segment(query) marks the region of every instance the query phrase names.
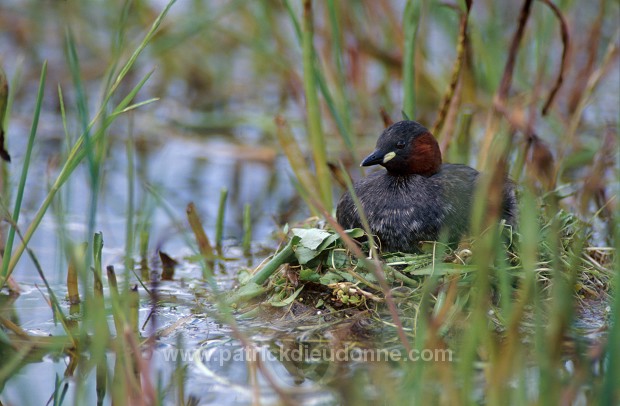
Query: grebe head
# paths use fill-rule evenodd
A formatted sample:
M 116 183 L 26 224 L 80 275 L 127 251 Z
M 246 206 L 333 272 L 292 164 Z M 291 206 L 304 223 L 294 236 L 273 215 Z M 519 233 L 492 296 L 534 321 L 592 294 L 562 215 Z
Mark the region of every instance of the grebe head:
M 428 177 L 438 172 L 442 164 L 441 153 L 437 141 L 427 128 L 414 121 L 400 121 L 385 129 L 378 139 L 375 151 L 362 161 L 361 166 L 370 166 L 379 164 L 385 167 L 391 175 L 411 175 L 416 174 Z

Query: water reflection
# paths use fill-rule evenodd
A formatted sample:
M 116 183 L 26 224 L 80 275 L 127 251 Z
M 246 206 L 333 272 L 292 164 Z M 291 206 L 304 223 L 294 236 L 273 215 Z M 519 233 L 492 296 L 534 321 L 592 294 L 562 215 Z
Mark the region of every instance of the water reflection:
M 287 161 L 276 156 L 273 149 L 239 144 L 223 138 L 208 140 L 182 135 L 168 135 L 165 143 L 145 138 L 140 141 L 136 159 L 137 177 L 135 185 L 136 217 L 147 216 L 150 229 L 150 253 L 160 248 L 180 257 L 188 253 L 187 243 L 181 234 L 189 230 L 185 217 L 185 207 L 191 201 L 195 202 L 209 236 L 213 240 L 220 192 L 223 187 L 229 190 L 223 237 L 231 243 L 240 242 L 243 235 L 242 223 L 244 206 L 250 204 L 252 217 L 252 236 L 254 240 L 268 242 L 271 234 L 287 221 L 302 217 L 305 213 L 293 209 L 299 207 L 297 194 L 290 183 Z M 51 212 L 46 214 L 41 229 L 37 231 L 30 245 L 49 276 L 64 274 L 64 256 L 58 246 L 60 226 L 73 241 L 86 240 L 86 222 L 90 196 L 86 170 L 81 167 L 66 187 L 62 224 Z M 105 243 L 104 264 L 122 263 L 124 246 L 128 183 L 125 145 L 121 140 L 111 143 L 111 151 L 101 189 L 96 226 L 103 234 Z M 25 229 L 30 219 L 27 213 L 36 209 L 45 192 L 40 183 L 55 176 L 54 168 L 33 167 L 25 203 L 27 209 L 19 224 Z M 54 163 L 58 159 L 60 140 L 48 140 L 39 150 L 38 161 Z M 24 282 L 37 282 L 39 276 L 24 257 L 13 274 Z M 156 190 L 176 219 L 176 224 L 150 193 L 150 189 Z M 22 163 L 18 154 L 14 160 L 17 167 Z

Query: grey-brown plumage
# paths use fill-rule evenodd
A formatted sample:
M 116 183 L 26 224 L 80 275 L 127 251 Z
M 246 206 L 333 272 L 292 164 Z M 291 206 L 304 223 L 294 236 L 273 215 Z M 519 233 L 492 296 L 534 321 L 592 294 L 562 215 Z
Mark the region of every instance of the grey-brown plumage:
M 362 162 L 363 166 L 380 164 L 388 170 L 376 172 L 355 183 L 354 189 L 367 216 L 371 230 L 380 240 L 382 251 L 391 252 L 395 251 L 416 252 L 420 241 L 433 241 L 444 239 L 451 243 L 457 243 L 468 230 L 474 191 L 479 172 L 469 166 L 458 164 L 442 164 L 438 145 L 426 128 L 413 121 L 401 121 L 386 129 L 377 141 L 377 149 Z M 345 228 L 362 227 L 358 211 L 349 193 L 344 193 L 337 207 L 337 220 Z M 507 181 L 504 188 L 502 217 L 513 227 L 516 222 L 516 199 L 514 183 Z

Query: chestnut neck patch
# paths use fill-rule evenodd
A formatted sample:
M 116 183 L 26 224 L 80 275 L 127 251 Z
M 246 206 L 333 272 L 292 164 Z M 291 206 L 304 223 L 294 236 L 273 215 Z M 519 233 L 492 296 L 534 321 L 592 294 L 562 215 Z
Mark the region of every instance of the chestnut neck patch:
M 437 142 L 431 133 L 428 132 L 416 137 L 412 141 L 411 154 L 407 160 L 408 166 L 408 174 L 418 174 L 424 176 L 431 176 L 439 171 L 442 163 L 441 153 Z

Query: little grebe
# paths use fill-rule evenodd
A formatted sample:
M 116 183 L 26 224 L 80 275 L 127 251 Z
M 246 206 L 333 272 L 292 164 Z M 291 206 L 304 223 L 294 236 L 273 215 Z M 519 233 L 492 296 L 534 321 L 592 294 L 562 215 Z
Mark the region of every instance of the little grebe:
M 436 241 L 446 237 L 449 243 L 456 244 L 468 230 L 474 193 L 479 171 L 463 164 L 442 164 L 441 152 L 433 135 L 422 125 L 414 121 L 400 121 L 385 129 L 377 141 L 376 150 L 363 160 L 360 166 L 382 165 L 388 170 L 376 172 L 356 182 L 354 188 L 366 215 L 372 232 L 379 238 L 382 251 L 418 252 L 419 241 Z M 346 229 L 363 227 L 358 212 L 350 194 L 346 192 L 341 198 L 337 207 L 337 220 Z M 516 226 L 517 202 L 514 183 L 507 179 L 503 192 L 502 218 L 511 226 Z

